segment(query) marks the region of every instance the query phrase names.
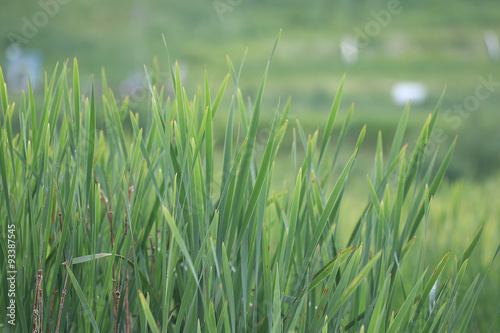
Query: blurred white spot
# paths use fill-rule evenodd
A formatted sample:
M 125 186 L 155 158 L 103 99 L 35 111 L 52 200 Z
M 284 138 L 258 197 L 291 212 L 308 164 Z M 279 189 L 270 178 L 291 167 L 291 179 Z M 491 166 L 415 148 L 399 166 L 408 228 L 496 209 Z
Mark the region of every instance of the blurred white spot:
M 40 51 L 35 50 L 25 51 L 27 50 L 22 50 L 18 44 L 13 44 L 7 48 L 6 53 L 7 61 L 6 80 L 10 90 L 14 92 L 20 92 L 23 90 L 27 90 L 28 86 L 28 74 L 33 88 L 34 89 L 40 81 L 42 76 L 42 55 Z
M 500 44 L 498 36 L 495 32 L 491 30 L 488 30 L 484 32 L 484 41 L 488 52 L 491 59 L 495 61 L 499 61 L 500 59 Z
M 428 96 L 428 90 L 426 86 L 422 83 L 418 82 L 399 82 L 392 87 L 391 91 L 391 95 L 393 102 L 399 105 L 405 105 L 410 99 L 412 104 L 413 105 L 420 104 L 424 103 Z
M 439 283 L 439 277 L 433 286 L 429 295 L 429 312 L 432 312 L 432 310 L 436 301 L 437 292 L 437 288 Z

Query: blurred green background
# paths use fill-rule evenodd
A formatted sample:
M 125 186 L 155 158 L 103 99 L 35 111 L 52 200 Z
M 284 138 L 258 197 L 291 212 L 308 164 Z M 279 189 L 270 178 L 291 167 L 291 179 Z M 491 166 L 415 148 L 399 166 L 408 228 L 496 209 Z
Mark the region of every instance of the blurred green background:
M 168 85 L 170 80 L 167 53 L 162 37 L 163 33 L 172 60 L 178 60 L 188 96 L 192 97 L 203 80 L 203 73 L 206 67 L 213 94 L 227 73 L 226 54 L 238 66 L 247 47 L 248 53 L 240 81 L 243 96 L 254 99 L 276 36 L 281 28 L 283 33 L 271 66 L 263 102 L 262 125 L 269 124 L 280 99 L 282 107 L 288 97 L 292 96 L 290 127 L 295 127 L 295 118 L 299 119 L 307 133 L 323 129 L 336 91 L 344 72 L 346 77 L 339 118 L 344 118 L 351 103 L 356 103 L 345 149 L 350 155 L 361 126 L 367 123 L 367 137 L 353 172 L 352 186 L 347 190 L 342 220 L 346 221 L 346 229 L 358 217 L 364 206 L 365 197 L 359 198 L 358 193 L 368 193 L 364 175 L 372 169 L 377 133 L 382 130 L 385 144 L 389 144 L 404 106 L 396 104 L 391 97 L 392 87 L 401 82 L 416 82 L 426 87 L 427 95 L 420 103 L 413 103 L 406 141 L 412 151 L 415 139 L 429 113 L 433 111 L 445 85 L 446 90 L 437 124 L 434 143 L 442 147 L 439 152 L 444 155 L 457 133 L 459 138 L 444 187 L 435 202 L 428 237 L 430 264 L 436 263 L 448 249 L 460 254 L 482 220 L 487 223 L 485 234 L 471 264 L 471 273 L 484 272 L 500 239 L 500 213 L 498 209 L 500 154 L 500 51 L 497 38 L 500 33 L 500 0 L 455 1 L 405 0 L 278 1 L 246 0 L 168 1 L 152 0 L 42 0 L 38 1 L 2 0 L 0 7 L 0 65 L 5 72 L 15 67 L 24 56 L 31 65 L 51 74 L 55 64 L 77 56 L 85 94 L 89 96 L 90 75 L 94 75 L 99 96 L 101 67 L 105 68 L 109 84 L 120 101 L 129 96 L 131 109 L 139 114 L 144 126 L 149 123 L 147 86 L 144 77 L 144 64 L 149 69 L 157 55 L 160 69 L 159 79 Z M 497 263 L 491 272 L 471 326 L 474 331 L 487 331 L 496 313 L 500 296 L 497 285 L 500 268 Z M 233 87 L 230 83 L 216 120 L 215 140 L 220 147 L 223 143 L 224 125 Z M 8 81 L 10 94 L 15 96 L 15 79 L 20 82 L 18 91 L 27 88 L 20 71 Z M 358 48 L 349 42 L 351 61 L 343 60 L 340 43 L 357 38 Z M 282 164 L 287 166 L 289 145 L 283 144 Z M 44 79 L 32 73 L 39 95 Z
M 0 5 L 0 64 L 4 69 L 9 67 L 8 48 L 15 41 L 21 47 L 11 52 L 36 53 L 42 68 L 50 73 L 55 63 L 78 57 L 82 78 L 94 74 L 99 88 L 101 67 L 105 67 L 109 83 L 119 98 L 129 95 L 132 110 L 147 113 L 147 97 L 143 65 L 151 66 L 153 57 L 158 56 L 162 80 L 168 82 L 167 54 L 162 38 L 164 34 L 172 60 L 178 60 L 185 74 L 184 82 L 189 96 L 193 95 L 202 79 L 205 65 L 213 87 L 218 86 L 227 72 L 226 54 L 238 65 L 247 46 L 248 55 L 240 83 L 244 96 L 254 97 L 270 51 L 279 29 L 284 30 L 270 73 L 264 103 L 268 112 L 263 116 L 270 118 L 280 97 L 285 100 L 293 95 L 292 112 L 310 133 L 323 123 L 342 75 L 347 74 L 342 106 L 343 111 L 354 101 L 355 107 L 353 122 L 358 127 L 368 123 L 368 142 L 373 142 L 379 129 L 383 130 L 387 142 L 404 107 L 391 101 L 391 88 L 400 81 L 420 82 L 426 86 L 429 95 L 422 103 L 412 106 L 410 129 L 417 131 L 424 119 L 433 109 L 443 89 L 447 88 L 438 125 L 443 133 L 435 143 L 447 147 L 458 132 L 459 142 L 448 176 L 481 178 L 494 172 L 500 165 L 500 132 L 497 127 L 500 119 L 500 57 L 495 49 L 488 51 L 485 34 L 489 34 L 497 44 L 500 31 L 500 2 L 492 0 L 472 1 L 361 1 L 256 1 L 234 0 L 199 1 L 119 0 L 102 1 L 61 0 L 19 1 L 7 0 Z M 358 40 L 357 61 L 350 63 L 342 61 L 340 42 L 350 34 Z M 493 82 L 485 98 L 475 99 L 476 90 L 482 83 L 480 77 Z M 223 126 L 225 118 L 219 117 Z

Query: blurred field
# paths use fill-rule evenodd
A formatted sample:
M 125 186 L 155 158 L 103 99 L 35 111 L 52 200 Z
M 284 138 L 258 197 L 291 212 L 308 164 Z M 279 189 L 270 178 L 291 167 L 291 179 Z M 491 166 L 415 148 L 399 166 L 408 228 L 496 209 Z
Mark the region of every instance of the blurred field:
M 410 128 L 422 121 L 433 108 L 443 89 L 447 85 L 439 125 L 446 134 L 443 144 L 450 144 L 457 131 L 460 137 L 450 173 L 453 177 L 465 176 L 482 177 L 500 166 L 500 133 L 496 127 L 500 119 L 498 108 L 500 101 L 499 86 L 471 112 L 466 110 L 457 121 L 449 120 L 458 113 L 452 111 L 455 104 L 463 104 L 466 97 L 474 94 L 480 77 L 500 82 L 500 63 L 490 59 L 483 38 L 486 29 L 500 33 L 500 3 L 493 1 L 468 2 L 400 1 L 399 12 L 379 23 L 374 13 L 389 9 L 390 1 L 312 1 L 274 2 L 224 1 L 188 3 L 181 2 L 113 0 L 105 2 L 72 0 L 52 8 L 54 13 L 21 47 L 42 51 L 44 66 L 52 67 L 54 62 L 79 57 L 83 78 L 95 73 L 98 81 L 102 65 L 106 68 L 110 86 L 125 94 L 132 94 L 133 107 L 140 111 L 147 100 L 145 92 L 135 90 L 127 91 L 121 85 L 126 79 L 143 77 L 143 65 L 151 66 L 153 57 L 158 55 L 164 81 L 168 81 L 167 57 L 162 38 L 164 33 L 172 59 L 177 59 L 188 68 L 184 83 L 189 93 L 194 93 L 206 65 L 212 85 L 218 85 L 227 72 L 224 56 L 229 55 L 237 65 L 248 46 L 248 56 L 242 75 L 242 91 L 245 96 L 254 96 L 273 40 L 280 28 L 284 31 L 269 77 L 264 104 L 270 119 L 279 98 L 293 97 L 293 115 L 299 118 L 306 129 L 314 130 L 328 111 L 341 75 L 347 74 L 342 109 L 346 110 L 351 101 L 356 104 L 353 123 L 359 125 L 368 124 L 368 138 L 375 138 L 379 128 L 389 135 L 403 109 L 390 100 L 390 88 L 398 81 L 419 81 L 428 86 L 430 95 L 423 105 L 413 106 Z M 6 62 L 5 49 L 14 34 L 22 37 L 28 22 L 35 22 L 40 11 L 45 11 L 40 4 L 21 2 L 3 3 L 0 15 L 0 65 Z M 341 61 L 339 42 L 343 36 L 370 30 L 370 23 L 378 23 L 378 29 L 368 40 L 360 50 L 358 62 L 347 65 Z

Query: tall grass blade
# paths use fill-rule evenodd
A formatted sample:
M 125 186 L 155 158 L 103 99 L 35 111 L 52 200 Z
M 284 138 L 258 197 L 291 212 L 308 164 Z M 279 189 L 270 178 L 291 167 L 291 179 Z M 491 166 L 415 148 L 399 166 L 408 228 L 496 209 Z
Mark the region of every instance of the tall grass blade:
M 333 129 L 334 123 L 340 104 L 345 78 L 345 73 L 342 78 L 333 103 L 328 120 L 326 124 L 324 135 L 322 142 L 318 160 L 318 169 L 328 143 Z
M 95 318 L 92 313 L 90 307 L 82 290 L 78 281 L 69 267 L 70 266 L 66 266 L 67 271 L 72 282 L 74 288 L 77 294 L 84 311 L 93 327 L 96 332 L 100 332 L 99 328 L 96 322 Z
M 149 326 L 149 327 L 153 333 L 159 333 L 160 331 L 156 325 L 155 320 L 147 302 L 142 292 L 138 291 L 141 304 L 142 307 L 145 313 L 147 322 Z

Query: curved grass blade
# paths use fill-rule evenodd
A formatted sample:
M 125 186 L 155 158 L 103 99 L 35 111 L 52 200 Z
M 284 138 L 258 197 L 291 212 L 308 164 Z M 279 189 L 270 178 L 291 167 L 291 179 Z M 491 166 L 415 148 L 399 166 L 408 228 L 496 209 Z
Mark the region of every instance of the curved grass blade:
M 139 296 L 142 308 L 144 310 L 147 322 L 150 328 L 153 333 L 161 333 L 156 325 L 154 317 L 144 296 L 142 292 L 139 289 Z
M 68 265 L 65 265 L 69 274 L 70 277 L 73 285 L 84 310 L 87 316 L 93 327 L 96 332 L 100 332 L 100 331 L 98 327 L 94 316 L 93 315 L 89 305 L 83 292 L 77 280 L 72 271 L 69 267 Z
M 463 254 L 460 260 L 459 266 L 462 266 L 464 262 L 466 262 L 472 253 L 476 246 L 482 234 L 484 227 L 485 223 L 483 222 L 480 226 L 469 246 L 467 248 Z
M 5 83 L 3 74 L 1 66 L 0 67 L 0 96 L 2 103 L 2 113 L 5 118 L 5 116 L 8 110 L 8 101 L 7 88 Z

